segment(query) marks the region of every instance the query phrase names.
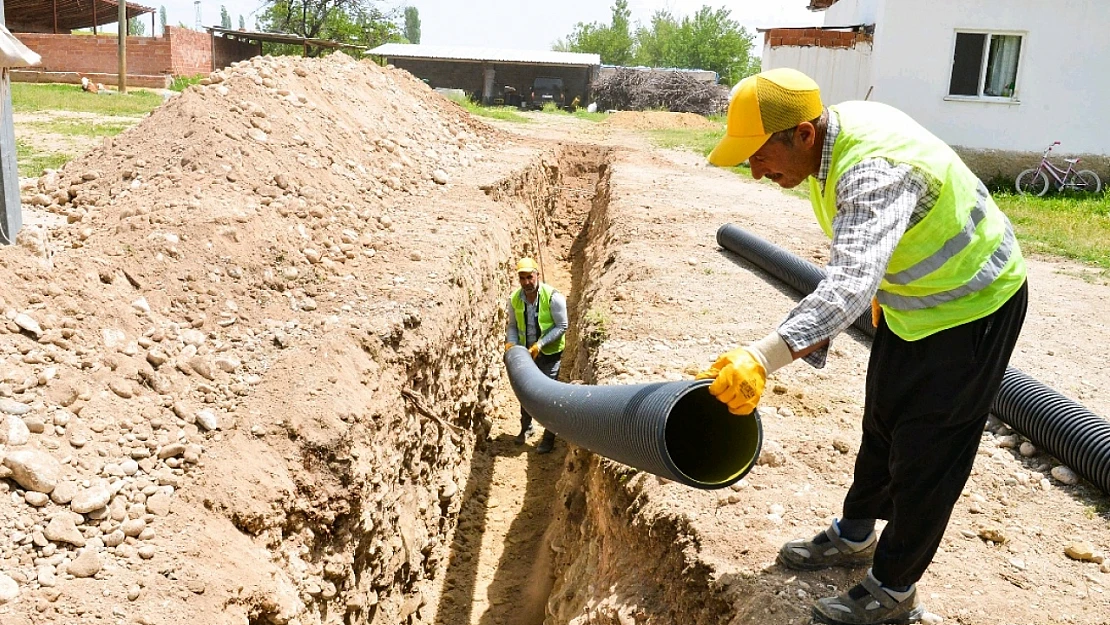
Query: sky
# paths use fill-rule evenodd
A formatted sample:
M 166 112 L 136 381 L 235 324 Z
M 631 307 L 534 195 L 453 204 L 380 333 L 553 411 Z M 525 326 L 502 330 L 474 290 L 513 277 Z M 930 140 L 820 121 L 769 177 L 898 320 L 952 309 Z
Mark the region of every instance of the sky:
M 577 22 L 611 22 L 612 0 L 379 0 L 378 5 L 383 8 L 411 5 L 418 9 L 421 21 L 421 43 L 429 45 L 494 47 L 536 50 L 549 50 L 555 41 L 570 34 Z M 730 9 L 731 17 L 754 34 L 754 29 L 778 26 L 803 26 L 821 24 L 823 14 L 807 11 L 808 0 L 629 0 L 632 22 L 648 23 L 656 11 L 666 9 L 677 17 L 692 15 L 703 6 Z M 219 25 L 221 5 L 226 6 L 232 18 L 233 27 L 238 27 L 239 15 L 244 16 L 248 29 L 254 28 L 254 18 L 262 4 L 259 0 L 200 0 L 202 26 Z M 192 27 L 196 21 L 194 0 L 137 0 L 141 4 L 155 8 L 166 5 L 169 25 L 183 23 Z M 754 50 L 757 54 L 763 49 L 758 39 Z

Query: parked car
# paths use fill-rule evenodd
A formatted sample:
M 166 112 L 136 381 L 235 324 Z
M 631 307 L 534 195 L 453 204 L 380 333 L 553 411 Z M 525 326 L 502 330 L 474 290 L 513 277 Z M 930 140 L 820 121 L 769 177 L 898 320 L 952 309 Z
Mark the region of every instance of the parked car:
M 544 77 L 537 77 L 534 81 L 529 94 L 528 102 L 529 108 L 537 109 L 541 109 L 548 103 L 553 103 L 561 109 L 565 106 L 565 90 L 562 78 Z

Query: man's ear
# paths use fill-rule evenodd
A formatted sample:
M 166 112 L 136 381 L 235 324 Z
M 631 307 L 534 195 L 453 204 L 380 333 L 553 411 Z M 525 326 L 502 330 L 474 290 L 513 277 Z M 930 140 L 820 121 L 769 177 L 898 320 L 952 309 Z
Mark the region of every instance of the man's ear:
M 801 143 L 801 147 L 809 150 L 815 145 L 817 137 L 817 131 L 814 125 L 808 121 L 804 121 L 797 125 L 794 135 L 795 140 Z

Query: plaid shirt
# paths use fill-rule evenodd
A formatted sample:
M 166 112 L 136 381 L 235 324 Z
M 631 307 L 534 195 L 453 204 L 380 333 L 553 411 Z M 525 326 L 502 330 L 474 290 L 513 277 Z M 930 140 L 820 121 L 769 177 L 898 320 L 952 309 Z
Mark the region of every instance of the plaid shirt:
M 837 211 L 832 223 L 833 235 L 825 279 L 793 309 L 778 328 L 778 332 L 792 351 L 798 351 L 839 334 L 861 315 L 868 311 L 894 251 L 904 233 L 923 218 L 937 202 L 942 181 L 921 170 L 906 164 L 897 164 L 883 158 L 871 158 L 860 162 L 844 172 L 837 183 L 836 193 Z M 817 181 L 822 191 L 827 180 L 834 146 L 840 131 L 837 115 L 829 109 L 828 122 Z M 807 355 L 804 360 L 816 368 L 824 368 L 828 346 Z

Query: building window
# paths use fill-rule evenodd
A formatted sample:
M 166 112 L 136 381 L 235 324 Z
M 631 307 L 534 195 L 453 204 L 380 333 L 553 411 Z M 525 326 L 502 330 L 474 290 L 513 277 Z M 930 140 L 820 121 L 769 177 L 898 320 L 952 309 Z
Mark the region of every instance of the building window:
M 999 98 L 1010 98 L 1014 97 L 1022 39 L 1022 35 L 989 33 L 957 32 L 949 94 L 953 96 Z

